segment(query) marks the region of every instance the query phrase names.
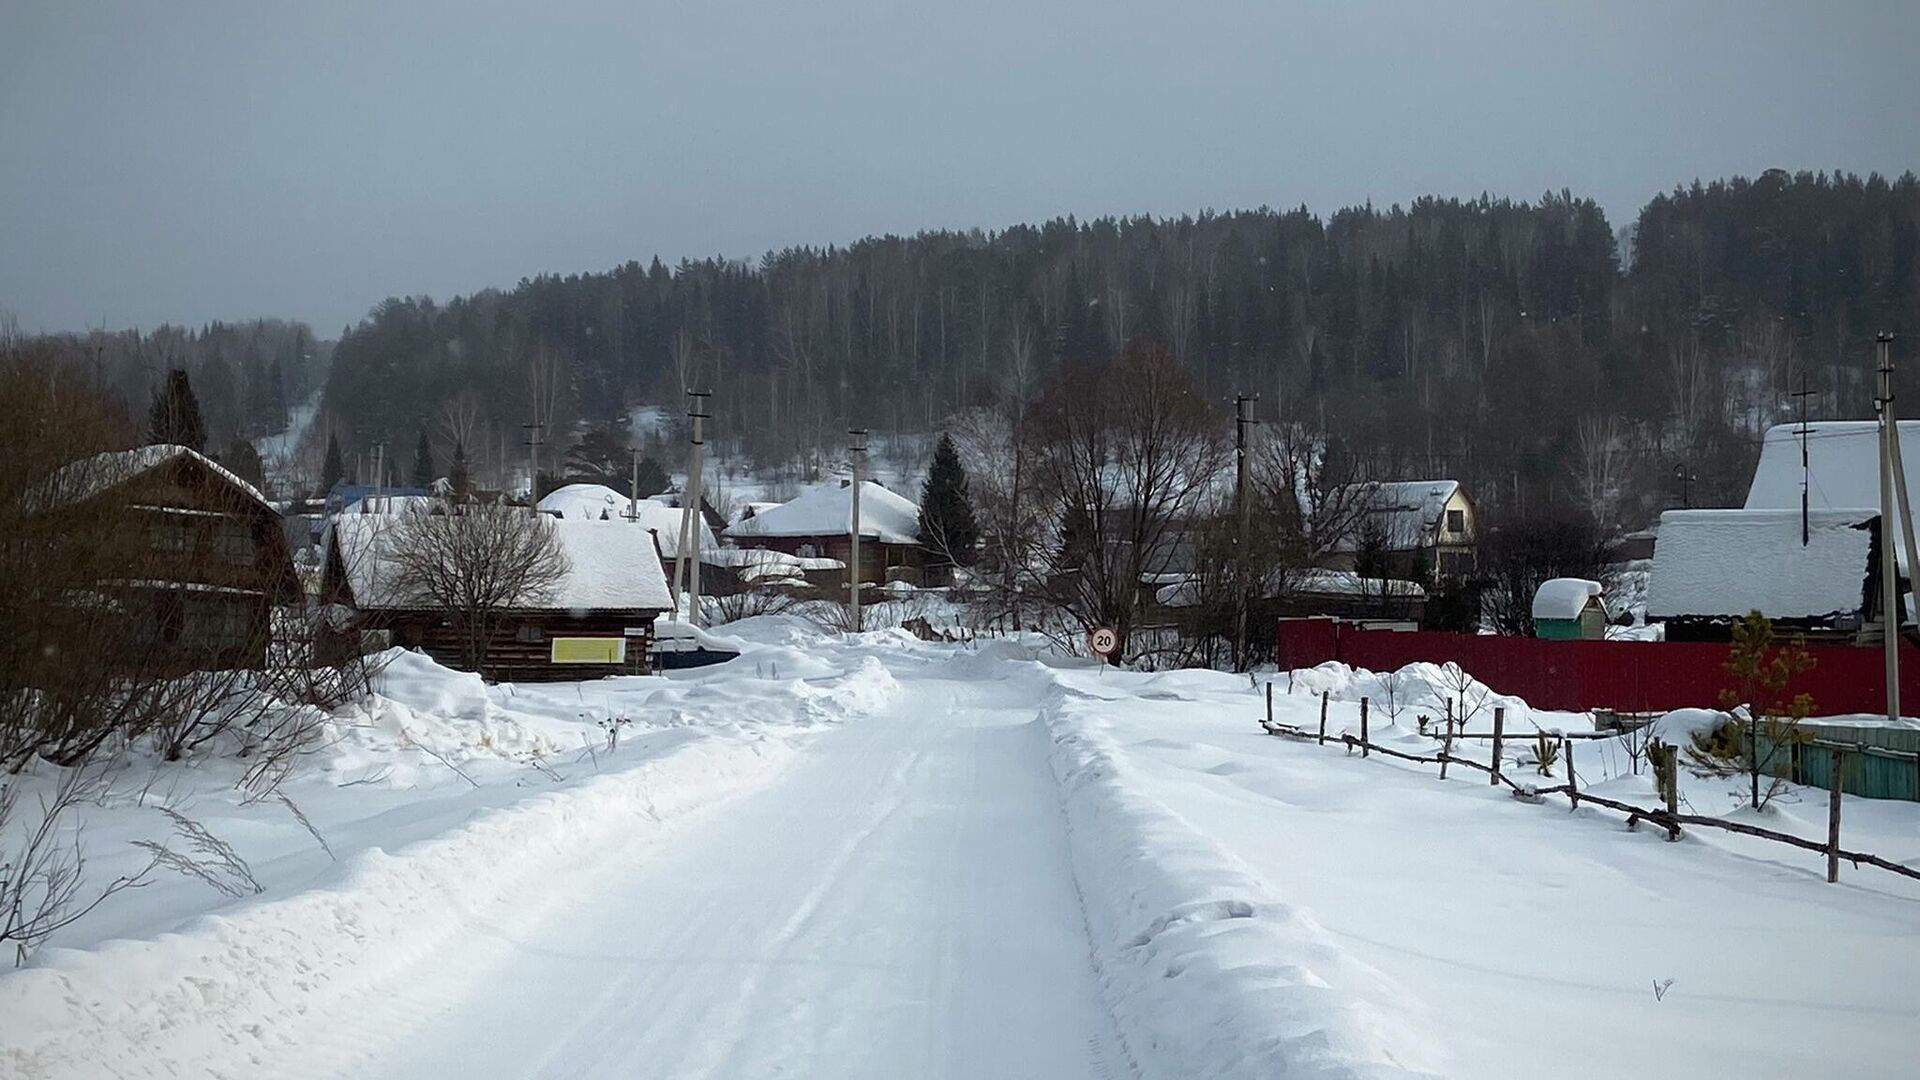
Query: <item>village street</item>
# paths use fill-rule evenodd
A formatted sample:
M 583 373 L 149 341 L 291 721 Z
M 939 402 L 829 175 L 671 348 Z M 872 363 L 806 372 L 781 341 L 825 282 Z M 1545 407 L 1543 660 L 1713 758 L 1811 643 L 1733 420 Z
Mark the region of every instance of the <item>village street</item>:
M 888 712 L 822 735 L 774 786 L 731 803 L 655 845 L 611 845 L 567 879 L 539 883 L 567 897 L 534 925 L 507 929 L 476 922 L 458 947 L 361 1004 L 358 1023 L 286 1032 L 293 1045 L 279 1060 L 309 1074 L 408 1077 L 600 1076 L 1103 1077 L 1112 1034 L 1095 982 L 1044 732 L 1031 701 L 1004 682 L 908 681 Z

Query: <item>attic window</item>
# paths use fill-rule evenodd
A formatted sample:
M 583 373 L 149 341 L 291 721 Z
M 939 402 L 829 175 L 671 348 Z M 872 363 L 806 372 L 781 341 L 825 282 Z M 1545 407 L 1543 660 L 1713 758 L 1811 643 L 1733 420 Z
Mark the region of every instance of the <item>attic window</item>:
M 1465 533 L 1464 522 L 1464 511 L 1460 509 L 1448 509 L 1446 513 L 1446 526 L 1448 533 L 1457 535 Z

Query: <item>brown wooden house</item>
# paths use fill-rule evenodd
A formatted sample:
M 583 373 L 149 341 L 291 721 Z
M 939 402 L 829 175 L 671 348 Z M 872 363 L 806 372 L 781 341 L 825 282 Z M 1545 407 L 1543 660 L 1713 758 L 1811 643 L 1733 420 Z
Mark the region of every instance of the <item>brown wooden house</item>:
M 671 597 L 651 531 L 617 520 L 577 520 L 542 516 L 542 526 L 552 529 L 570 567 L 554 593 L 510 611 L 488 644 L 484 675 L 502 681 L 561 681 L 648 672 L 656 617 L 671 608 Z M 460 637 L 446 610 L 408 592 L 399 582 L 392 547 L 404 525 L 405 514 L 341 514 L 330 527 L 321 580 L 321 596 L 329 611 L 337 647 L 374 648 L 390 645 L 421 649 L 446 666 L 463 667 Z
M 831 559 L 847 564 L 851 553 L 852 491 L 848 481 L 819 484 L 789 502 L 759 511 L 727 528 L 726 536 L 741 548 L 769 549 L 804 559 Z M 917 584 L 926 553 L 918 541 L 919 508 L 913 502 L 875 482 L 861 482 L 860 565 L 853 572 L 864 585 L 902 579 Z M 835 585 L 844 587 L 847 571 L 843 571 Z
M 255 667 L 263 664 L 272 635 L 274 606 L 301 603 L 303 596 L 278 511 L 253 487 L 208 458 L 184 446 L 164 444 L 97 455 L 58 469 L 35 493 L 48 517 L 71 515 L 76 537 L 91 523 L 120 532 L 113 540 L 114 556 L 91 573 L 94 587 L 72 600 L 96 619 L 103 611 L 130 622 L 102 639 L 120 642 L 115 659 L 149 674 Z

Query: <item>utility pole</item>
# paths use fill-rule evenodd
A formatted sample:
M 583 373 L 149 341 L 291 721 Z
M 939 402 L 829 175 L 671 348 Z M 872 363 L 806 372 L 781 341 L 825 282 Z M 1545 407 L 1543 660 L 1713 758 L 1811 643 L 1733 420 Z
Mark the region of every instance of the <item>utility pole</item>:
M 630 492 L 628 520 L 637 523 L 638 519 L 637 506 L 637 493 L 639 473 L 640 449 L 635 446 L 631 448 L 631 467 Z
M 850 546 L 849 550 L 850 626 L 854 633 L 862 630 L 860 563 L 860 492 L 862 480 L 862 464 L 867 448 L 867 429 L 848 429 L 853 441 L 849 447 L 852 462 L 851 501 L 849 528 Z
M 1800 439 L 1802 455 L 1803 477 L 1801 499 L 1803 548 L 1810 544 L 1810 463 L 1808 439 L 1810 432 L 1807 416 L 1807 400 L 1812 392 L 1808 389 L 1804 366 L 1801 372 L 1801 387 L 1791 395 L 1797 399 L 1800 418 L 1798 435 Z
M 1249 415 L 1249 408 L 1259 395 L 1235 394 L 1236 511 L 1238 518 L 1236 549 L 1238 587 L 1234 666 L 1236 672 L 1245 670 L 1247 659 L 1247 630 L 1252 582 L 1250 576 L 1251 545 L 1250 536 L 1250 505 L 1248 497 L 1249 463 L 1247 428 L 1255 422 Z
M 710 391 L 691 390 L 686 393 L 690 400 L 687 413 L 690 424 L 690 452 L 687 483 L 681 497 L 682 507 L 681 533 L 676 555 L 676 592 L 680 581 L 685 580 L 686 609 L 689 625 L 700 626 L 700 572 L 699 529 L 703 480 L 704 421 L 711 416 L 706 410 L 706 401 L 711 395 Z
M 538 503 L 539 499 L 538 485 L 539 479 L 539 455 L 544 425 L 538 422 L 521 425 L 529 432 L 526 442 L 530 450 L 530 458 L 532 473 L 530 482 L 529 499 L 530 516 L 537 519 L 539 515 Z
M 1894 492 L 1894 458 L 1897 435 L 1893 433 L 1891 344 L 1892 334 L 1882 331 L 1876 337 L 1878 359 L 1876 405 L 1880 420 L 1879 467 L 1880 493 L 1880 560 L 1886 713 L 1889 720 L 1897 723 L 1901 715 L 1898 647 L 1901 616 L 1893 532 L 1897 507 Z

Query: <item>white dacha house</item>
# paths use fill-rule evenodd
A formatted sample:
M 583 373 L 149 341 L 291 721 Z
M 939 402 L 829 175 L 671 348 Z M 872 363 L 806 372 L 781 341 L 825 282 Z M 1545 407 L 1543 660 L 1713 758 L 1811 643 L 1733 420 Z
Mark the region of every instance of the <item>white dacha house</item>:
M 1434 580 L 1446 575 L 1471 576 L 1476 566 L 1477 523 L 1474 503 L 1459 481 L 1442 479 L 1364 483 L 1367 510 L 1350 536 L 1342 538 L 1325 564 L 1331 569 L 1354 570 L 1370 544 L 1377 544 L 1385 557 L 1384 571 L 1392 576 Z

